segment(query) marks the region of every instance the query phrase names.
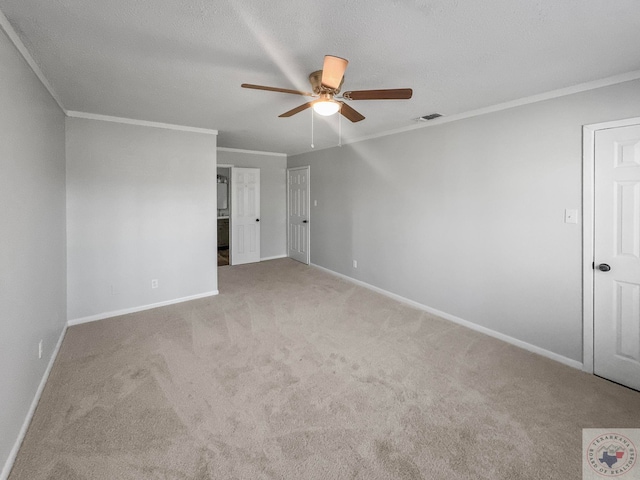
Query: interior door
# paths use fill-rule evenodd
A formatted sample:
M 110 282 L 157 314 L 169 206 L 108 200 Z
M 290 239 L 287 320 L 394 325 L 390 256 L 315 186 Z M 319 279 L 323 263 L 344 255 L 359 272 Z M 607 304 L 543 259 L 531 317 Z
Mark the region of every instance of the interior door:
M 310 242 L 309 233 L 309 201 L 310 197 L 309 182 L 309 178 L 310 166 L 305 167 L 291 168 L 287 170 L 287 179 L 288 189 L 287 193 L 288 201 L 288 256 L 291 258 L 309 265 L 309 246 Z
M 595 221 L 594 244 L 595 249 L 594 276 L 594 373 L 640 391 L 640 125 L 630 126 L 600 130 L 595 133 Z
M 231 265 L 236 265 L 256 262 L 260 262 L 260 170 L 256 168 L 245 168 L 231 167 L 232 186 L 231 231 Z

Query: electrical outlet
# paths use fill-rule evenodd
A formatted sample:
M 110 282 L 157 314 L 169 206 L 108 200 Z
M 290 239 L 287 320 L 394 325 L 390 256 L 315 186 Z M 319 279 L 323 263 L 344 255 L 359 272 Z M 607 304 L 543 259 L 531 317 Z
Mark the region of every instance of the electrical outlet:
M 353 268 L 357 268 L 358 267 L 357 262 L 357 260 L 353 260 Z
M 318 204 L 317 200 L 314 200 L 314 206 L 317 206 Z
M 42 358 L 43 350 L 43 340 L 40 340 L 38 346 L 38 358 L 40 359 Z
M 115 285 L 111 284 L 110 287 L 110 293 L 113 297 L 114 296 L 118 293 L 117 292 Z
M 152 279 L 151 282 L 151 288 L 154 289 L 158 288 L 158 279 Z

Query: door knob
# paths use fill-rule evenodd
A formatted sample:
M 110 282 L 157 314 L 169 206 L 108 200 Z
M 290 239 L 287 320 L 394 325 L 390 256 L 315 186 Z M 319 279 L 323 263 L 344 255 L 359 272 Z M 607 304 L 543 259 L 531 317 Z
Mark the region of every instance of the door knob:
M 604 263 L 597 266 L 600 271 L 607 272 L 611 270 L 611 268 L 608 264 Z
M 302 223 L 306 223 L 305 224 L 309 222 L 307 220 L 303 220 Z
M 256 222 L 260 222 L 260 219 L 256 219 Z

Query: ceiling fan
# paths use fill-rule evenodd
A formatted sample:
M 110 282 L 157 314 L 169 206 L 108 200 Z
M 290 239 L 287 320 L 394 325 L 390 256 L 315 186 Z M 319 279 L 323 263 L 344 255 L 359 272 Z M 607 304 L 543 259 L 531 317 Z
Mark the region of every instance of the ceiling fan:
M 250 84 L 242 84 L 241 87 L 246 88 L 278 92 L 312 97 L 316 97 L 316 99 L 299 106 L 278 116 L 281 117 L 289 117 L 312 107 L 316 113 L 326 116 L 333 115 L 339 111 L 343 116 L 353 122 L 363 121 L 365 117 L 343 101 L 335 100 L 337 98 L 348 100 L 377 100 L 390 99 L 395 100 L 408 99 L 412 98 L 412 88 L 397 89 L 365 90 L 343 92 L 342 96 L 338 97 L 344 78 L 344 73 L 348 64 L 348 60 L 336 56 L 326 55 L 324 59 L 323 69 L 310 73 L 309 78 L 313 92 L 308 92 Z

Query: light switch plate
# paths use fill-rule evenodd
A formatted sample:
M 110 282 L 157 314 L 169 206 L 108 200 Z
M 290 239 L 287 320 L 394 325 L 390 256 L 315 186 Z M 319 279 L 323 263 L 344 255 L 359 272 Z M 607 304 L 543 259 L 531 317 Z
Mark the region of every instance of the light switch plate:
M 578 222 L 578 211 L 575 209 L 565 209 L 565 211 L 564 222 L 568 224 L 577 224 Z

